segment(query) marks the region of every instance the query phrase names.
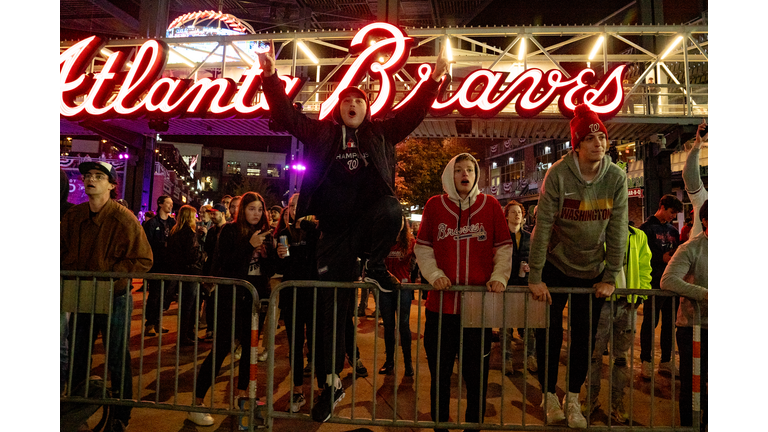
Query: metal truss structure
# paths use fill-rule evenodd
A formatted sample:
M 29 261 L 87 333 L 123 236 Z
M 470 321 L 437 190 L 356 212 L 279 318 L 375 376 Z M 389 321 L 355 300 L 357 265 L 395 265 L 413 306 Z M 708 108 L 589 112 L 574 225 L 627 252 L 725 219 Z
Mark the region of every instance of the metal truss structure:
M 443 44 L 449 43 L 455 63 L 452 67 L 453 82 L 457 83 L 477 68 L 510 73 L 510 78 L 532 67 L 543 70 L 558 69 L 569 79 L 578 70 L 591 67 L 599 77 L 618 65 L 626 65 L 625 109 L 612 120 L 609 131 L 614 139 L 643 139 L 651 133 L 665 133 L 681 126 L 695 125 L 708 115 L 708 25 L 600 25 L 592 26 L 472 27 L 404 28 L 406 35 L 416 41 L 406 64 L 397 75 L 395 101 L 402 99 L 418 82 L 417 68 L 422 63 L 433 64 Z M 243 35 L 161 39 L 171 47 L 171 56 L 163 75 L 181 78 L 230 77 L 237 81 L 257 60 L 250 48 L 258 41 L 273 41 L 277 58 L 278 73 L 307 78 L 297 100 L 309 115 L 316 115 L 323 101 L 334 91 L 345 71 L 355 60 L 348 47 L 357 29 L 263 33 Z M 563 138 L 569 135 L 568 120 L 558 113 L 556 100 L 534 119 L 523 119 L 510 106 L 491 119 L 467 117 L 455 113 L 440 117 L 430 117 L 413 133 L 414 137 L 535 138 Z M 113 50 L 135 51 L 147 39 L 117 39 L 108 41 L 101 57 L 92 62 L 91 71 L 97 72 Z M 380 89 L 377 80 L 367 79 L 363 85 L 374 97 Z M 146 131 L 146 120 L 132 127 L 127 120 L 123 126 L 138 132 Z M 658 92 L 654 94 L 646 81 L 655 76 Z M 185 119 L 171 119 L 181 132 Z M 63 40 L 60 44 L 62 51 L 76 42 Z M 232 129 L 238 129 L 237 122 L 231 120 Z M 227 124 L 225 120 L 204 120 Z M 222 134 L 238 134 L 233 130 Z M 453 84 L 448 93 L 456 90 Z

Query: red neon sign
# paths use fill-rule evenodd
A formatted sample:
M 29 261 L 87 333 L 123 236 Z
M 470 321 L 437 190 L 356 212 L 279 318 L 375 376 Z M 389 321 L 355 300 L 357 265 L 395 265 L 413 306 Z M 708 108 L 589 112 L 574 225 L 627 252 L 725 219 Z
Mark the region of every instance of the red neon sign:
M 63 117 L 77 119 L 85 117 L 134 117 L 151 114 L 168 118 L 182 116 L 225 118 L 230 117 L 253 118 L 267 114 L 269 110 L 265 98 L 255 101 L 260 86 L 262 70 L 257 62 L 242 75 L 239 84 L 228 78 L 192 80 L 161 77 L 168 58 L 169 48 L 164 41 L 150 40 L 143 44 L 127 72 L 121 72 L 128 58 L 121 52 L 111 53 L 100 73 L 85 75 L 86 68 L 105 43 L 99 37 L 94 36 L 77 43 L 60 55 L 60 113 Z M 515 110 L 521 117 L 535 117 L 557 98 L 559 111 L 566 117 L 572 117 L 576 104 L 585 103 L 603 119 L 611 118 L 620 110 L 624 98 L 622 80 L 626 67 L 621 65 L 608 72 L 599 83 L 594 83 L 596 75 L 592 69 L 583 69 L 574 77 L 568 80 L 560 70 L 543 71 L 529 68 L 509 83 L 505 83 L 509 73 L 480 69 L 474 71 L 464 78 L 450 98 L 438 98 L 432 105 L 431 114 L 438 116 L 457 111 L 465 116 L 493 117 L 515 99 Z M 432 73 L 432 65 L 422 63 L 418 68 L 418 83 L 396 106 L 392 107 L 395 96 L 394 74 L 405 65 L 414 42 L 397 27 L 386 23 L 373 23 L 361 29 L 351 41 L 350 53 L 357 56 L 333 93 L 321 106 L 319 119 L 327 118 L 338 102 L 338 93 L 346 87 L 359 85 L 367 74 L 379 80 L 380 90 L 370 106 L 372 118 L 383 117 L 391 111 L 397 111 L 409 103 Z M 287 96 L 293 100 L 302 88 L 303 79 L 281 75 Z M 80 95 L 85 99 L 81 104 L 74 103 Z M 448 86 L 448 79 L 443 79 L 442 87 Z

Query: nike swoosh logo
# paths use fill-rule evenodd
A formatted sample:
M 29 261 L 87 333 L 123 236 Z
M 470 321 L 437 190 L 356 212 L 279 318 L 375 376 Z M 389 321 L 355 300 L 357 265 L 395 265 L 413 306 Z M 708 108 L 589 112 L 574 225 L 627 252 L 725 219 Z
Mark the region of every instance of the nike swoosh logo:
M 575 194 L 575 192 L 572 192 L 568 193 L 563 194 L 566 196 Z

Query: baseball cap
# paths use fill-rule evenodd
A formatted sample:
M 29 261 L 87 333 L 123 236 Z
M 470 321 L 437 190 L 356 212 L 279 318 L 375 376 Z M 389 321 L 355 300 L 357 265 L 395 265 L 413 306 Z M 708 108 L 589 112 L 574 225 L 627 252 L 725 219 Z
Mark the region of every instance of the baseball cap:
M 80 163 L 78 168 L 81 174 L 87 174 L 89 171 L 94 169 L 100 171 L 108 176 L 110 181 L 116 180 L 116 172 L 112 165 L 106 162 L 100 161 L 95 162 L 86 162 Z
M 213 212 L 217 212 L 216 211 L 224 213 L 226 213 L 227 210 L 226 207 L 222 204 L 219 203 L 214 205 L 207 211 Z

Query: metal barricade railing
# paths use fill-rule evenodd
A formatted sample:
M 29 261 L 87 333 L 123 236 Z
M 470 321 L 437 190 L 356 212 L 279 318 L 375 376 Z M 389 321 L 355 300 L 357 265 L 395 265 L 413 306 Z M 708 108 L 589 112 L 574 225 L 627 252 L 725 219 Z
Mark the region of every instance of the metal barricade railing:
M 116 409 L 145 408 L 204 413 L 239 417 L 237 428 L 251 431 L 265 426 L 255 421 L 260 405 L 256 396 L 257 350 L 260 301 L 257 291 L 247 280 L 152 273 L 132 273 L 60 271 L 61 313 L 69 315 L 67 332 L 68 370 L 60 401 L 69 403 L 112 406 L 113 413 Z M 205 406 L 194 404 L 196 384 L 201 377 L 199 356 L 209 350 L 212 361 L 221 346 L 229 346 L 228 354 L 232 360 L 228 367 L 228 394 L 223 402 L 213 398 L 217 375 L 215 364 L 211 369 L 210 386 L 204 399 Z M 239 328 L 244 329 L 244 322 L 236 314 L 249 315 L 249 336 L 241 332 L 243 359 L 250 357 L 248 379 L 248 400 L 237 404 L 234 398 L 235 340 Z M 150 282 L 159 284 L 158 312 L 160 323 L 157 329 L 156 344 L 148 342 L 144 331 Z M 165 297 L 175 284 L 184 289 L 178 289 L 179 312 L 176 320 L 177 338 L 168 340 L 172 333 L 164 336 L 162 322 Z M 203 287 L 212 289 L 208 300 L 216 305 L 208 309 L 214 316 L 207 319 L 212 335 L 210 343 L 198 340 L 201 328 L 200 315 Z M 189 321 L 183 322 L 183 307 L 194 311 L 191 344 L 182 348 L 183 330 L 189 329 Z M 130 322 L 136 318 L 133 313 L 133 295 L 141 295 L 140 325 L 137 342 Z M 94 369 L 103 368 L 99 395 L 89 391 L 92 380 L 88 378 Z M 154 388 L 145 387 L 145 376 L 153 373 Z M 138 372 L 130 364 L 131 353 L 138 356 Z M 222 324 L 222 335 L 229 328 L 228 341 L 221 340 L 218 329 Z M 107 392 L 107 371 L 111 374 L 112 392 Z M 143 280 L 141 288 L 133 289 L 132 280 Z M 101 333 L 101 346 L 95 344 L 97 333 Z M 167 377 L 168 366 L 172 366 L 172 380 Z M 173 365 L 163 359 L 170 352 Z M 153 356 L 155 369 L 147 372 Z M 119 354 L 124 361 L 109 358 Z M 184 376 L 191 371 L 191 382 Z M 190 403 L 187 391 L 191 391 L 192 399 Z M 185 350 L 192 347 L 192 356 Z M 244 355 L 250 344 L 249 356 Z
M 372 350 L 373 366 L 370 386 L 357 380 L 355 367 L 356 355 L 353 348 L 349 363 L 352 368 L 352 384 L 347 384 L 346 393 L 352 399 L 335 409 L 350 413 L 344 416 L 334 414 L 328 421 L 343 424 L 392 427 L 501 430 L 533 430 L 560 425 L 546 425 L 546 407 L 540 408 L 540 403 L 544 398 L 538 390 L 548 385 L 547 370 L 550 332 L 545 329 L 550 321 L 550 307 L 533 300 L 527 287 L 510 285 L 504 293 L 487 293 L 484 286 L 454 286 L 441 297 L 458 292 L 461 297 L 461 331 L 446 338 L 441 335 L 445 313 L 438 313 L 437 353 L 442 353 L 440 344 L 458 337 L 458 377 L 450 398 L 455 400 L 456 409 L 449 408 L 453 421 L 436 422 L 430 419 L 431 401 L 424 401 L 418 390 L 431 387 L 431 374 L 423 377 L 422 352 L 427 350 L 420 336 L 425 334 L 423 304 L 417 307 L 416 349 L 412 358 L 414 362 L 413 390 L 398 398 L 399 385 L 379 384 L 377 374 L 380 358 L 378 329 L 373 330 L 373 347 L 361 355 L 369 359 Z M 538 331 L 537 344 L 544 338 L 544 362 L 539 364 L 539 371 L 544 377 L 544 386 L 523 367 L 522 379 L 505 377 L 503 364 L 507 354 L 507 331 L 499 331 L 500 356 L 502 360 L 501 375 L 491 364 L 486 372 L 484 357 L 493 355 L 493 349 L 486 354 L 478 352 L 479 376 L 492 372 L 486 393 L 477 385 L 479 400 L 487 400 L 495 406 L 494 414 L 483 417 L 482 403 L 478 404 L 478 422 L 466 422 L 462 406 L 468 403 L 463 380 L 465 333 L 467 321 L 474 314 L 474 321 L 469 325 L 483 323 L 490 328 L 479 332 L 480 347 L 485 351 L 492 328 L 524 327 L 523 347 L 524 359 L 528 348 L 529 332 Z M 317 333 L 318 291 L 333 289 L 333 325 L 334 335 L 338 321 L 339 305 L 336 300 L 340 290 L 355 290 L 354 305 L 349 306 L 353 319 L 353 347 L 357 347 L 359 337 L 370 338 L 358 335 L 357 290 L 361 288 L 374 288 L 373 284 L 309 281 L 286 281 L 275 287 L 271 294 L 263 343 L 269 354 L 267 361 L 265 424 L 272 431 L 275 419 L 298 419 L 312 421 L 306 411 L 297 413 L 275 407 L 276 396 L 285 390 L 276 388 L 276 380 L 287 381 L 293 389 L 294 359 L 291 355 L 287 376 L 274 376 L 277 370 L 275 350 L 278 319 L 278 298 L 281 293 L 293 292 L 292 303 L 283 306 L 290 309 L 292 337 L 297 335 L 296 323 L 297 309 L 296 292 L 310 289 L 311 307 L 298 306 L 311 324 L 313 333 Z M 637 329 L 637 303 L 631 309 L 630 329 L 632 342 L 626 359 L 629 377 L 629 394 L 624 398 L 629 402 L 628 419 L 623 423 L 615 422 L 607 410 L 607 420 L 586 412 L 590 429 L 677 430 L 683 431 L 698 430 L 699 403 L 695 392 L 693 408 L 694 426 L 682 427 L 677 425 L 677 391 L 674 376 L 670 381 L 671 389 L 660 396 L 655 393 L 655 373 L 651 376 L 650 387 L 638 389 L 635 380 L 636 361 L 635 348 Z M 567 317 L 563 319 L 565 326 L 565 363 L 558 361 L 558 384 L 565 369 L 566 392 L 571 370 L 571 337 L 573 312 L 569 309 L 576 294 L 588 299 L 590 324 L 600 317 L 593 317 L 594 301 L 606 302 L 613 311 L 617 303 L 615 299 L 595 299 L 593 288 L 549 288 L 552 294 L 567 295 Z M 616 296 L 639 295 L 648 297 L 643 308 L 644 319 L 656 320 L 656 302 L 675 295 L 669 292 L 658 290 L 616 289 Z M 612 406 L 614 335 L 612 319 L 607 322 L 609 335 L 608 386 L 607 396 L 608 408 Z M 602 367 L 603 360 L 593 364 L 593 347 L 591 337 L 588 344 L 587 373 L 581 394 L 592 400 L 589 382 L 593 367 Z M 430 285 L 403 284 L 402 292 L 434 290 Z M 317 359 L 316 334 L 307 345 L 308 357 Z M 655 330 L 651 336 L 651 363 L 656 363 Z M 318 371 L 313 369 L 310 375 L 310 385 L 315 382 Z M 511 324 L 510 315 L 522 315 L 522 319 Z M 336 349 L 332 349 L 331 364 L 336 364 Z M 398 346 L 400 332 L 395 330 L 395 350 Z M 310 413 L 314 405 L 311 391 L 308 403 Z M 398 362 L 394 361 L 395 377 L 399 377 Z M 367 410 L 369 414 L 361 416 L 356 408 Z M 377 306 L 374 320 L 378 322 L 380 310 Z M 289 352 L 296 343 L 287 340 Z M 698 356 L 698 344 L 694 344 L 694 357 Z M 377 305 L 381 294 L 374 289 Z M 434 418 L 441 418 L 438 405 Z M 669 301 L 672 314 L 676 314 L 673 303 Z M 693 375 L 699 376 L 695 361 Z M 498 296 L 505 297 L 498 307 Z M 436 361 L 436 369 L 440 370 L 439 357 Z M 397 302 L 397 312 L 399 316 L 401 304 Z M 437 382 L 435 394 L 441 393 Z M 330 344 L 342 343 L 334 338 Z M 292 389 L 288 392 L 289 406 Z M 470 295 L 476 296 L 474 304 Z

